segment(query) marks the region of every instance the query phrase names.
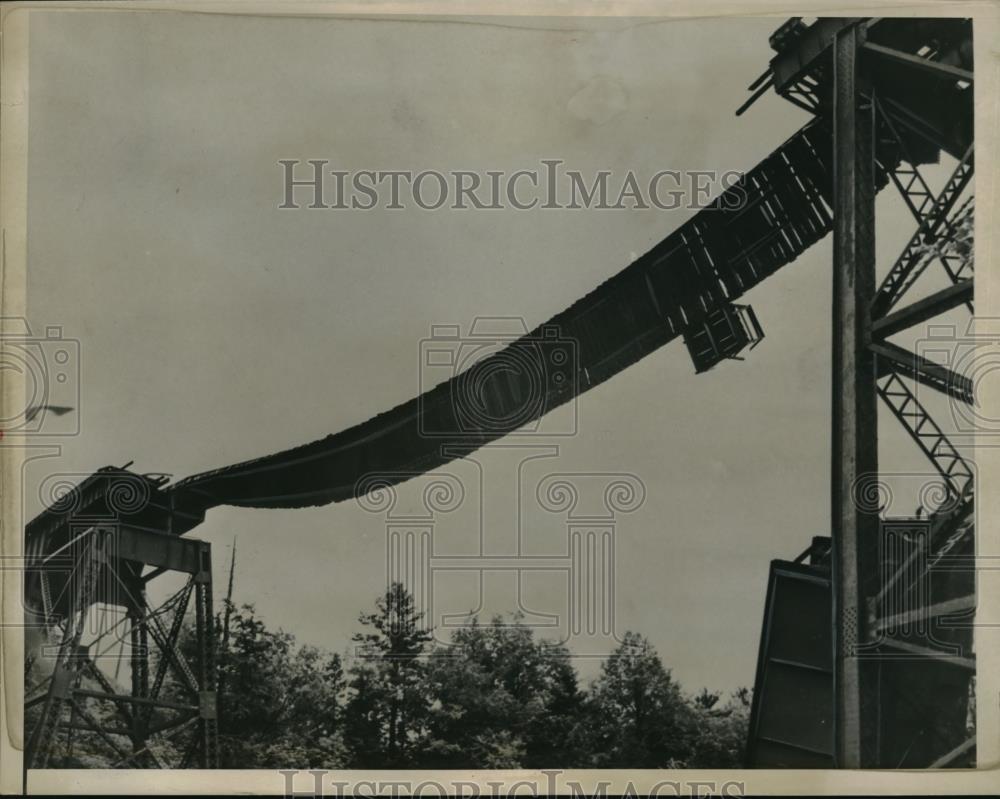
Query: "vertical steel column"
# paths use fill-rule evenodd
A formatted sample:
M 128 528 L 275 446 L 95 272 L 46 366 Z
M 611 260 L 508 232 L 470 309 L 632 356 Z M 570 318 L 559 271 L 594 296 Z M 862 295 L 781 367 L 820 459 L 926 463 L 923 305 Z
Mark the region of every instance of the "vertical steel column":
M 198 733 L 200 740 L 200 768 L 219 768 L 218 745 L 218 726 L 216 645 L 214 625 L 212 589 L 212 577 L 209 544 L 203 544 L 200 554 L 201 570 L 195 577 L 196 623 L 196 634 L 199 653 L 199 664 L 198 685 L 200 690 L 199 705 Z
M 873 353 L 867 348 L 871 341 L 871 304 L 875 291 L 873 142 L 874 116 L 871 100 L 863 101 L 864 88 L 859 72 L 860 48 L 866 34 L 861 23 L 838 33 L 834 46 L 834 222 L 832 428 L 832 515 L 835 652 L 835 748 L 838 767 L 855 768 L 875 765 L 877 707 L 874 703 L 873 664 L 858 657 L 858 645 L 865 639 L 866 599 L 876 592 L 878 516 L 869 503 L 861 500 L 876 488 L 877 470 L 876 377 Z
M 147 626 L 144 617 L 146 605 L 146 591 L 140 576 L 136 581 L 134 601 L 128 609 L 130 629 L 132 697 L 149 698 L 149 658 Z M 132 740 L 133 752 L 139 752 L 146 747 L 146 728 L 147 716 L 145 708 L 137 705 L 132 708 Z

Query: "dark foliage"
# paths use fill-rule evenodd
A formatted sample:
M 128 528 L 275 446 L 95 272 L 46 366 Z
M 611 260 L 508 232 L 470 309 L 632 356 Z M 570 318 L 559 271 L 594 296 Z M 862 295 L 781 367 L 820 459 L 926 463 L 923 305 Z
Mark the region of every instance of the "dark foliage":
M 452 635 L 448 647 L 435 643 L 410 595 L 397 583 L 377 599 L 374 611 L 361 614 L 353 650 L 342 655 L 298 644 L 290 633 L 268 629 L 251 605 L 227 606 L 228 636 L 221 616 L 218 622 L 221 762 L 224 768 L 436 768 L 443 769 L 740 767 L 751 697 L 745 688 L 727 698 L 706 689 L 687 697 L 646 638 L 630 631 L 602 665 L 598 678 L 586 689 L 580 687 L 569 649 L 561 644 L 539 638 L 519 617 L 481 622 L 473 617 Z M 86 733 L 77 737 L 70 765 L 100 767 L 111 763 L 98 737 Z M 191 625 L 183 630 L 180 649 L 188 659 L 195 656 Z M 184 689 L 168 677 L 163 692 L 181 698 Z

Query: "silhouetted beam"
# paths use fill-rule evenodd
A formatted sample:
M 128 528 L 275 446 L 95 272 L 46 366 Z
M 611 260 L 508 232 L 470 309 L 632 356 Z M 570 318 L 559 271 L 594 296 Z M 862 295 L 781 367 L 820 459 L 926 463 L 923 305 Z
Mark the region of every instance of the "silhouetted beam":
M 932 115 L 926 107 L 917 112 L 894 99 L 883 94 L 882 101 L 890 112 L 895 122 L 931 144 L 958 159 L 967 149 L 971 141 L 971 128 L 969 135 L 959 135 L 959 131 L 951 124 L 955 121 L 950 117 L 944 118 L 944 114 Z
M 938 76 L 958 80 L 966 81 L 970 83 L 974 82 L 974 74 L 970 71 L 936 61 L 931 60 L 870 42 L 866 42 L 863 46 L 864 50 L 909 66 L 927 71 Z
M 117 703 L 133 704 L 147 706 L 195 712 L 199 711 L 198 707 L 179 703 L 168 700 L 140 697 L 122 694 L 111 694 L 83 689 L 74 689 L 73 695 L 105 700 Z
M 913 609 L 887 617 L 878 619 L 875 624 L 875 629 L 881 631 L 906 625 L 913 625 L 921 623 L 926 623 L 931 619 L 935 619 L 961 612 L 975 609 L 977 605 L 977 599 L 974 594 L 959 597 Z
M 977 741 L 976 735 L 973 735 L 957 747 L 953 749 L 929 765 L 927 769 L 934 769 L 943 768 L 950 765 L 963 755 L 975 749 Z
M 912 644 L 908 642 L 891 638 L 883 638 L 880 642 L 883 646 L 916 656 L 921 659 L 926 658 L 950 664 L 960 668 L 975 671 L 976 667 L 976 658 L 958 656 L 939 650 L 924 646 Z
M 884 339 L 972 300 L 974 292 L 974 281 L 968 280 L 951 286 L 873 322 L 872 328 L 873 338 Z
M 740 116 L 753 105 L 753 103 L 767 92 L 773 85 L 773 79 L 768 79 L 756 89 L 751 97 L 742 105 L 736 110 L 735 115 Z
M 887 341 L 870 344 L 870 349 L 878 356 L 879 362 L 877 371 L 880 376 L 885 374 L 887 369 L 892 369 L 917 381 L 969 404 L 973 403 L 973 390 L 971 380 L 925 358 Z
M 748 91 L 754 91 L 764 82 L 769 79 L 774 80 L 770 69 L 769 67 L 748 86 Z

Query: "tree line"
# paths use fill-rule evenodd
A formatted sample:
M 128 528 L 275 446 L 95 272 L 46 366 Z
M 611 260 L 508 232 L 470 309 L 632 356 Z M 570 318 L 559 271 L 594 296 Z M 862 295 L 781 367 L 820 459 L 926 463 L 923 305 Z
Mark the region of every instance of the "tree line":
M 375 769 L 719 768 L 741 767 L 750 710 L 750 691 L 742 688 L 726 698 L 705 688 L 692 695 L 685 692 L 647 639 L 630 631 L 602 662 L 598 676 L 583 687 L 566 645 L 539 637 L 519 618 L 494 617 L 485 623 L 474 617 L 453 632 L 447 645 L 434 641 L 410 594 L 399 584 L 393 584 L 360 619 L 350 653 L 332 652 L 297 642 L 293 634 L 266 626 L 249 603 L 237 607 L 227 598 L 215 625 L 218 663 L 219 753 L 222 768 Z M 52 767 L 107 768 L 120 760 L 125 742 L 88 730 L 84 714 L 117 730 L 122 722 L 114 704 L 92 698 L 80 700 L 74 733 L 57 738 Z M 162 674 L 162 698 L 190 704 L 189 687 L 161 662 L 167 656 L 155 646 L 150 652 L 150 674 Z M 153 736 L 146 745 L 159 762 L 180 762 L 182 750 L 176 741 Z M 197 661 L 194 620 L 185 619 L 177 646 L 189 664 Z M 91 690 L 129 693 L 110 677 L 81 674 L 82 686 Z M 33 729 L 41 705 L 28 709 L 25 729 Z M 26 685 L 41 681 L 37 668 L 26 668 Z M 154 727 L 161 720 L 154 712 L 148 719 Z
M 298 643 L 290 633 L 266 628 L 251 605 L 228 606 L 227 643 L 220 647 L 220 751 L 223 768 L 429 768 L 442 769 L 739 767 L 742 763 L 751 693 L 743 688 L 726 698 L 706 689 L 688 696 L 646 638 L 630 631 L 602 663 L 598 677 L 582 688 L 567 647 L 538 637 L 519 619 L 495 617 L 485 624 L 474 618 L 453 633 L 447 646 L 433 642 L 409 592 L 395 583 L 377 600 L 373 611 L 361 614 L 353 658 Z

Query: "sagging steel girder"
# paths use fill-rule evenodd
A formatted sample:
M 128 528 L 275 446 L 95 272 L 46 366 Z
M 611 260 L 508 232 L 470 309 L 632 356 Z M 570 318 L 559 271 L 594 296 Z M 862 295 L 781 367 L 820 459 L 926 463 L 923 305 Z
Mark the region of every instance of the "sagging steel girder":
M 123 515 L 121 521 L 179 536 L 199 524 L 208 509 L 220 505 L 255 507 L 302 507 L 351 500 L 364 488 L 366 475 L 382 475 L 390 485 L 435 468 L 519 429 L 602 383 L 675 338 L 683 337 L 805 251 L 830 232 L 830 131 L 821 118 L 807 124 L 728 191 L 637 260 L 569 308 L 468 370 L 391 410 L 324 439 L 275 454 L 196 475 L 169 486 L 154 486 L 144 509 Z M 44 540 L 49 551 L 65 543 L 68 520 L 101 499 L 91 499 L 84 484 L 73 512 L 52 506 L 27 525 L 28 539 Z M 474 396 L 487 396 L 490 407 L 469 406 Z M 558 352 L 565 364 L 557 366 L 549 356 Z

